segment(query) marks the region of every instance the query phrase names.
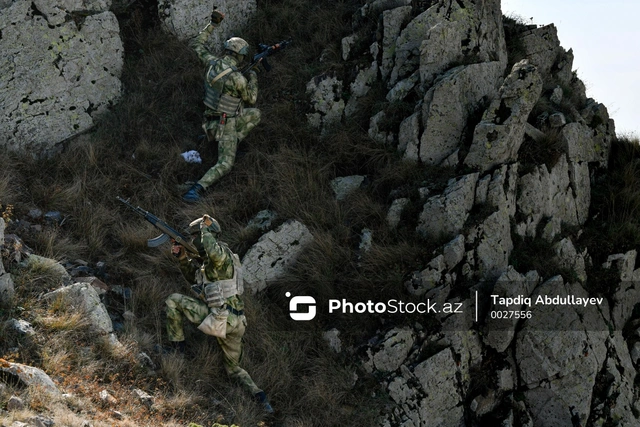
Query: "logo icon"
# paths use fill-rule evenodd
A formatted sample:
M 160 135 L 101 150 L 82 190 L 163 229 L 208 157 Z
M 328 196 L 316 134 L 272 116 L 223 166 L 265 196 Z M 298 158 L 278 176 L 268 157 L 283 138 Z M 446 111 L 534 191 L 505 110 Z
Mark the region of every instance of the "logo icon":
M 316 315 L 316 301 L 313 297 L 309 296 L 295 296 L 290 300 L 289 304 L 290 318 L 296 321 L 308 321 L 313 319 Z M 291 292 L 286 292 L 285 296 L 288 298 L 291 296 Z M 299 307 L 303 310 L 298 311 Z

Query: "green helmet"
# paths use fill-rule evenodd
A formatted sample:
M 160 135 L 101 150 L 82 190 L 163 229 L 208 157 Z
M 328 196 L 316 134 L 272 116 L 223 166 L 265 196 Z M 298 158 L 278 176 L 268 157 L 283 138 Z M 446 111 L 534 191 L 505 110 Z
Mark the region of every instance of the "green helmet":
M 232 37 L 224 42 L 224 48 L 232 52 L 242 55 L 248 55 L 249 51 L 249 45 L 244 39 L 237 37 Z

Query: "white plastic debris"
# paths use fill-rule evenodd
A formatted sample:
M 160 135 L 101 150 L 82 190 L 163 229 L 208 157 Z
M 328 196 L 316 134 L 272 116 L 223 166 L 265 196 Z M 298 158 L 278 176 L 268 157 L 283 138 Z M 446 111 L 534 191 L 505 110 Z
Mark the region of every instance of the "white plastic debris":
M 194 150 L 193 150 L 182 153 L 181 155 L 187 163 L 201 163 L 202 161 L 199 152 Z

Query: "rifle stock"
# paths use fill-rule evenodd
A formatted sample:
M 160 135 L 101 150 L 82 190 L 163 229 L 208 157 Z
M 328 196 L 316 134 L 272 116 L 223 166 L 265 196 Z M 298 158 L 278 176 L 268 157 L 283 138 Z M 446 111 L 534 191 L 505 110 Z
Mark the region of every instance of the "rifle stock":
M 166 242 L 170 239 L 174 240 L 185 248 L 192 256 L 199 257 L 198 249 L 190 242 L 188 238 L 151 213 L 139 207 L 134 207 L 129 201 L 117 196 L 116 198 L 130 209 L 132 210 L 144 218 L 162 232 L 162 234 L 154 238 L 146 240 L 149 247 L 156 247 Z

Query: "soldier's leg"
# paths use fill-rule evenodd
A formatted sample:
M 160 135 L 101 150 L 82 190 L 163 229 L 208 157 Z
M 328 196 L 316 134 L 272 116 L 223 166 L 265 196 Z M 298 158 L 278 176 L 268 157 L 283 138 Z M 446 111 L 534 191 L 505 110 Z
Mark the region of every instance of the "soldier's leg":
M 166 324 L 169 341 L 184 341 L 183 319 L 186 317 L 191 323 L 200 324 L 209 313 L 209 309 L 205 303 L 197 299 L 177 293 L 173 293 L 165 300 L 167 317 L 167 324 Z
M 254 127 L 258 125 L 261 120 L 261 111 L 256 108 L 247 108 L 243 110 L 243 114 L 237 118 L 236 125 L 236 129 L 238 140 L 242 141 Z
M 213 184 L 230 171 L 235 161 L 238 139 L 237 134 L 235 130 L 236 126 L 236 118 L 229 118 L 226 123 L 223 135 L 218 142 L 218 160 L 216 164 L 205 173 L 205 175 L 197 182 L 205 189 Z
M 219 338 L 217 339 L 223 352 L 223 358 L 226 371 L 229 377 L 237 381 L 241 384 L 254 395 L 262 391 L 255 383 L 249 374 L 243 369 L 240 366 L 243 354 L 243 345 L 242 340 L 245 330 L 245 320 L 244 316 L 238 316 L 230 314 L 228 320 L 226 338 Z

